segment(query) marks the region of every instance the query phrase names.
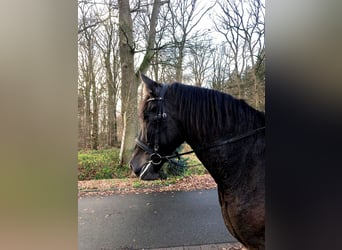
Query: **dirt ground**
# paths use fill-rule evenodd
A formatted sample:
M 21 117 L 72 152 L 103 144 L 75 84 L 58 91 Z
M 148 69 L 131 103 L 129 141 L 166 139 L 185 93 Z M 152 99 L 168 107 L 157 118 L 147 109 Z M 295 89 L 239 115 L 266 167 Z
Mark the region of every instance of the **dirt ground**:
M 185 191 L 202 190 L 215 189 L 217 186 L 213 179 L 208 173 L 204 175 L 197 175 L 184 177 L 174 178 L 168 180 L 146 181 L 141 181 L 136 178 L 117 179 L 99 180 L 82 181 L 78 181 L 78 197 L 80 198 L 88 196 L 105 196 L 117 194 L 135 194 L 156 192 L 173 191 Z

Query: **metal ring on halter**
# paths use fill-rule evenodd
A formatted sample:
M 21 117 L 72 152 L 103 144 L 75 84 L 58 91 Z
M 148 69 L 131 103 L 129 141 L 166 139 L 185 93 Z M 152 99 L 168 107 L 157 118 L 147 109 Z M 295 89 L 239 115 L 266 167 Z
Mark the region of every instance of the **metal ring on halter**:
M 162 163 L 162 156 L 157 153 L 153 153 L 150 155 L 151 163 L 154 165 L 158 165 Z

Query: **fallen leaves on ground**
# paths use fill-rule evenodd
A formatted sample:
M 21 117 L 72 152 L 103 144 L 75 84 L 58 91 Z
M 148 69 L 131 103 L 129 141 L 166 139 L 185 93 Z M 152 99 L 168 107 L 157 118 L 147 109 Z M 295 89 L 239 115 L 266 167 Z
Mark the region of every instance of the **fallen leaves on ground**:
M 217 186 L 213 179 L 208 173 L 204 175 L 198 175 L 183 177 L 169 179 L 165 180 L 149 181 L 141 181 L 136 178 L 116 179 L 100 180 L 78 181 L 78 197 L 80 198 L 88 196 L 105 196 L 117 194 L 131 194 L 150 193 L 154 192 L 175 191 L 187 191 L 202 190 L 215 189 Z

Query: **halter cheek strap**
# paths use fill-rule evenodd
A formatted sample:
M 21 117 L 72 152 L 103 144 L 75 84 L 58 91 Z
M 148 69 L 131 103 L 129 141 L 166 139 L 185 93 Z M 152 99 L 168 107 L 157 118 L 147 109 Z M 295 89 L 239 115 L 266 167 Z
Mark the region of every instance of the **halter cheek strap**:
M 159 149 L 159 141 L 160 135 L 161 121 L 162 119 L 167 117 L 166 113 L 163 112 L 163 107 L 164 107 L 163 103 L 165 99 L 164 98 L 166 92 L 168 88 L 168 85 L 163 84 L 158 97 L 148 99 L 147 102 L 153 101 L 157 101 L 158 103 L 157 109 L 157 113 L 155 117 L 156 122 L 155 127 L 155 134 L 154 149 L 153 147 L 155 154 Z
M 146 103 L 147 102 L 157 101 L 157 112 L 155 118 L 156 123 L 155 126 L 155 137 L 153 149 L 143 142 L 138 138 L 136 138 L 136 144 L 142 149 L 150 154 L 150 162 L 154 165 L 158 165 L 162 163 L 162 161 L 163 157 L 158 153 L 159 147 L 160 136 L 161 128 L 161 120 L 167 117 L 167 114 L 164 112 L 163 107 L 164 107 L 163 103 L 165 99 L 164 98 L 166 92 L 168 88 L 168 85 L 164 84 L 163 84 L 159 94 L 159 97 L 155 97 L 147 99 Z

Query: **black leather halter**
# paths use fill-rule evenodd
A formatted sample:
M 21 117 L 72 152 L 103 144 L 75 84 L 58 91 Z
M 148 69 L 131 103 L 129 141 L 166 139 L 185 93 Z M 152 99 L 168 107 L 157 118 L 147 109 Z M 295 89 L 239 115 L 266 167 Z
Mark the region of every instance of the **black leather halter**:
M 155 139 L 153 148 L 152 148 L 138 138 L 136 138 L 136 143 L 141 149 L 150 154 L 150 161 L 153 165 L 157 165 L 161 164 L 163 159 L 167 159 L 166 158 L 161 156 L 158 152 L 159 148 L 159 144 L 160 130 L 162 119 L 165 119 L 167 116 L 163 109 L 164 105 L 163 106 L 164 98 L 165 94 L 168 88 L 168 85 L 164 84 L 163 84 L 160 92 L 159 97 L 150 98 L 145 101 L 148 102 L 157 101 L 157 112 L 155 118 L 154 118 L 156 123 L 155 132 Z
M 154 147 L 152 148 L 138 138 L 136 138 L 136 145 L 146 152 L 150 154 L 150 159 L 149 163 L 156 166 L 161 164 L 163 161 L 171 161 L 174 163 L 171 159 L 178 158 L 183 155 L 191 154 L 192 153 L 209 149 L 217 147 L 236 142 L 253 135 L 260 131 L 265 129 L 265 126 L 257 128 L 253 130 L 247 132 L 241 135 L 226 139 L 222 139 L 214 142 L 207 146 L 202 147 L 189 151 L 182 153 L 175 152 L 175 153 L 171 155 L 167 155 L 163 156 L 158 153 L 159 147 L 160 130 L 162 119 L 166 118 L 167 116 L 163 109 L 163 102 L 165 101 L 164 97 L 166 92 L 168 88 L 168 85 L 163 84 L 160 92 L 160 96 L 158 97 L 148 99 L 146 102 L 157 101 L 158 103 L 157 108 L 157 112 L 155 118 L 156 123 L 155 138 Z

